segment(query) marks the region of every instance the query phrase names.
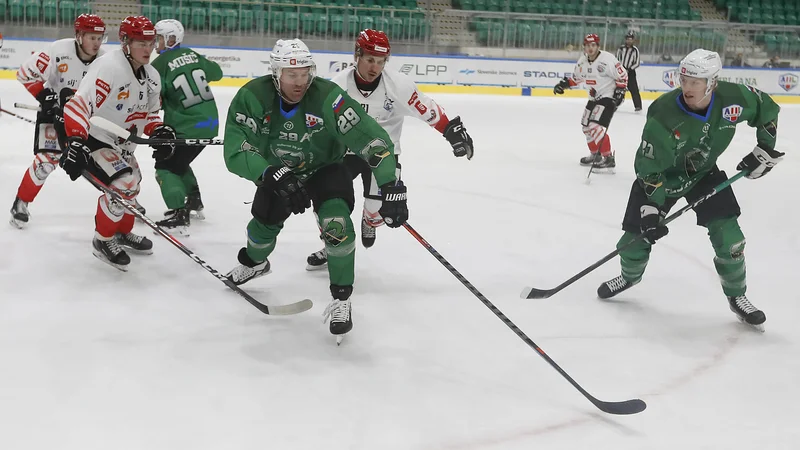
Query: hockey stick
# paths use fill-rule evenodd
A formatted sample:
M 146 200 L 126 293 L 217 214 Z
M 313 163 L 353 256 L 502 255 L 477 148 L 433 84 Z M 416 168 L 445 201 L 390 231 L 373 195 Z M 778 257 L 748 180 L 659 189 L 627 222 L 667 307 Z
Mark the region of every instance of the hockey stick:
M 474 295 L 486 306 L 508 327 L 529 346 L 533 349 L 574 387 L 599 409 L 606 413 L 620 415 L 628 415 L 642 412 L 646 407 L 646 403 L 639 399 L 635 399 L 619 402 L 607 402 L 599 400 L 590 394 L 582 387 L 506 316 L 489 300 L 479 291 L 420 235 L 412 226 L 405 222 L 404 227 L 421 244 L 453 275 Z
M 545 290 L 529 287 L 525 287 L 521 294 L 521 298 L 530 299 L 534 298 L 539 299 L 548 298 L 569 286 L 586 275 L 607 262 L 625 250 L 644 237 L 644 232 L 633 238 L 631 241 L 623 245 L 593 264 L 554 288 Z M 680 209 L 662 221 L 660 225 L 666 225 L 682 215 L 690 209 L 692 209 L 729 186 L 734 182 L 750 172 L 743 170 L 724 182 L 713 188 L 711 192 Z
M 32 124 L 36 124 L 36 121 L 16 114 L 6 110 L 2 108 L 0 108 L 0 112 L 4 113 L 16 118 Z
M 273 315 L 288 315 L 297 314 L 310 309 L 313 305 L 312 301 L 308 299 L 286 305 L 268 306 L 261 303 L 245 292 L 230 280 L 212 267 L 146 216 L 136 209 L 134 205 L 123 197 L 119 193 L 105 185 L 94 176 L 84 170 L 83 176 L 93 185 L 101 191 L 108 195 L 116 202 L 123 206 L 126 210 L 145 223 L 157 233 L 163 237 L 198 264 L 255 307 L 264 314 Z
M 18 103 L 14 103 L 14 107 L 20 109 L 30 110 L 33 111 L 37 111 L 37 112 L 41 110 L 41 107 L 38 105 L 30 105 Z
M 224 145 L 223 139 L 214 138 L 212 139 L 151 139 L 140 137 L 134 134 L 120 126 L 104 118 L 97 116 L 90 117 L 90 124 L 110 133 L 124 140 L 132 142 L 137 144 L 148 145 L 173 144 L 178 145 L 195 145 L 199 146 L 214 145 Z

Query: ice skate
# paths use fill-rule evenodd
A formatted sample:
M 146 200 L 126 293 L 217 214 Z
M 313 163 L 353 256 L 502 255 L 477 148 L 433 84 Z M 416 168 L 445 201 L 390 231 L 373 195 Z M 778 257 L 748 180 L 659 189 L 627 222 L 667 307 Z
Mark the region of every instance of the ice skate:
M 134 199 L 134 206 L 142 215 L 146 215 L 146 210 L 138 201 L 138 199 Z
M 580 164 L 583 166 L 591 166 L 598 163 L 602 161 L 602 157 L 599 152 L 597 153 L 590 153 L 590 155 L 582 158 L 580 160 Z
M 315 252 L 308 256 L 307 260 L 307 264 L 306 271 L 314 271 L 321 270 L 327 267 L 327 253 L 325 247 L 319 251 Z
M 349 298 L 352 293 L 352 286 L 343 286 L 331 285 L 330 288 L 333 298 L 331 302 L 326 308 L 323 314 L 323 324 L 330 319 L 329 332 L 337 337 L 337 345 L 341 345 L 344 335 L 351 331 L 353 326 L 351 314 L 351 304 Z
M 624 291 L 638 283 L 640 281 L 633 282 L 629 282 L 620 275 L 617 277 L 601 284 L 598 289 L 597 292 L 598 297 L 602 299 L 608 299 Z
M 595 164 L 592 168 L 592 172 L 597 173 L 607 173 L 611 174 L 615 173 L 615 157 L 613 154 L 608 156 L 602 157 L 600 161 Z
M 119 245 L 130 252 L 135 254 L 148 255 L 153 254 L 153 242 L 144 236 L 137 235 L 131 232 L 127 234 L 117 233 L 115 234 L 115 238 Z
M 93 255 L 102 261 L 119 270 L 127 272 L 130 261 L 130 257 L 121 247 L 116 239 L 99 239 L 96 234 L 93 240 Z
M 192 218 L 199 220 L 204 220 L 205 218 L 204 211 L 203 213 L 204 207 L 200 194 L 199 188 L 195 187 L 187 196 L 186 200 L 186 204 L 185 208 L 189 211 Z
M 10 211 L 11 215 L 9 223 L 19 229 L 26 227 L 29 220 L 30 215 L 27 207 L 28 203 L 21 200 L 17 197 L 14 202 Z
M 761 332 L 765 332 L 764 324 L 766 317 L 763 312 L 751 304 L 745 295 L 728 297 L 728 300 L 730 308 L 741 322 L 749 325 Z
M 369 248 L 373 246 L 375 242 L 376 236 L 376 228 L 371 225 L 366 219 L 367 218 L 362 218 L 361 229 L 361 237 L 362 243 L 365 248 Z
M 247 255 L 246 248 L 241 248 L 238 255 L 238 260 L 240 264 L 229 272 L 226 276 L 227 278 L 237 285 L 243 284 L 253 279 L 270 273 L 271 266 L 268 260 L 258 263 L 254 261 Z
M 155 223 L 169 233 L 185 236 L 189 236 L 190 214 L 188 207 L 179 209 L 166 211 L 164 220 L 162 220 Z

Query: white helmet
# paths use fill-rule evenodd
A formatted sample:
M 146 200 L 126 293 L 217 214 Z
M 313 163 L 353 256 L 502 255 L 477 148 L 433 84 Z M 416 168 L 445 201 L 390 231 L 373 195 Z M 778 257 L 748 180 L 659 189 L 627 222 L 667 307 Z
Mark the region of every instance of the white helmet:
M 273 81 L 279 94 L 283 97 L 280 88 L 280 79 L 283 68 L 297 68 L 310 67 L 308 85 L 310 86 L 316 74 L 316 65 L 308 48 L 304 42 L 299 39 L 294 39 L 284 40 L 282 39 L 277 41 L 270 54 L 270 65 L 273 77 Z
M 722 62 L 718 53 L 703 49 L 697 49 L 686 56 L 680 63 L 678 74 L 679 76 L 685 76 L 697 78 L 703 78 L 707 80 L 707 84 L 705 96 L 710 95 L 716 85 L 722 66 Z
M 172 19 L 159 20 L 155 25 L 156 34 L 163 37 L 167 49 L 172 49 L 180 45 L 183 40 L 185 32 L 183 25 L 178 20 Z M 170 46 L 169 41 L 170 37 L 174 37 L 174 44 Z

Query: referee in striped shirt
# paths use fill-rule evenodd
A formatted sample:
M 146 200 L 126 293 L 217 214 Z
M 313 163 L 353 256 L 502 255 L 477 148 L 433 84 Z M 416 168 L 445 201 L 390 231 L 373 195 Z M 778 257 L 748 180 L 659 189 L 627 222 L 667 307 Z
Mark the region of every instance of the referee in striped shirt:
M 624 44 L 616 51 L 616 56 L 628 73 L 628 83 L 627 87 L 631 95 L 636 111 L 642 111 L 642 103 L 639 91 L 636 74 L 636 70 L 640 65 L 640 56 L 639 49 L 633 45 L 635 38 L 635 33 L 631 30 L 626 35 Z

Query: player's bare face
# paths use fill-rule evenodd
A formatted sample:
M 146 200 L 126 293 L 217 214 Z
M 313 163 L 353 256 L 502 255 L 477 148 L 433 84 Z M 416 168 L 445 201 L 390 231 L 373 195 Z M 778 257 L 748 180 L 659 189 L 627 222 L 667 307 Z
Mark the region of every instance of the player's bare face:
M 131 58 L 135 64 L 142 65 L 149 64 L 151 56 L 156 44 L 155 38 L 149 40 L 132 40 L 129 45 Z
M 281 71 L 280 82 L 280 87 L 283 97 L 291 103 L 299 103 L 302 99 L 307 89 L 309 84 L 310 68 L 306 67 L 301 68 L 286 68 Z
M 83 33 L 80 39 L 81 44 L 80 45 L 81 49 L 87 56 L 92 57 L 96 56 L 101 46 L 105 39 L 105 34 L 101 33 Z
M 597 43 L 591 42 L 584 45 L 584 49 L 585 53 L 589 59 L 592 59 L 596 57 L 599 52 L 599 46 Z
M 711 99 L 711 95 L 706 96 L 707 80 L 704 78 L 688 77 L 690 76 L 680 75 L 680 83 L 682 91 L 683 100 L 688 107 L 695 110 L 701 110 L 706 108 L 710 103 Z
M 367 82 L 373 82 L 382 72 L 385 66 L 387 60 L 387 56 L 375 56 L 366 54 L 358 58 L 357 65 L 357 70 L 360 77 Z

